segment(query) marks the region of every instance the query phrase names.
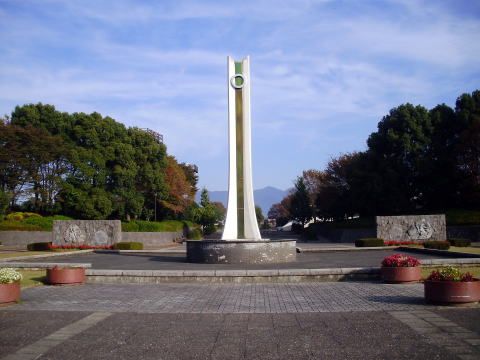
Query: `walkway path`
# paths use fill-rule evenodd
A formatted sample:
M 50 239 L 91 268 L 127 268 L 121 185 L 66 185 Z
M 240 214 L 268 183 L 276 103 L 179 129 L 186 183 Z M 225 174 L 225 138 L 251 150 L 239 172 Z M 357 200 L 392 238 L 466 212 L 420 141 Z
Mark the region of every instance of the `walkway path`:
M 281 284 L 277 283 L 245 284 L 163 284 L 157 285 L 125 284 L 91 284 L 82 286 L 64 287 L 45 286 L 28 289 L 23 292 L 21 304 L 11 308 L 18 310 L 73 311 L 95 311 L 153 313 L 295 313 L 318 312 L 401 310 L 412 310 L 424 308 L 423 295 L 423 288 L 422 284 L 402 285 L 362 282 L 311 282 L 309 283 Z
M 23 291 L 22 303 L 0 310 L 0 359 L 10 360 L 141 359 L 398 359 L 478 359 L 480 355 L 480 312 L 478 306 L 471 308 L 440 308 L 424 305 L 421 285 L 392 285 L 376 283 L 345 282 L 340 283 L 270 284 L 219 284 L 101 285 L 29 288 Z

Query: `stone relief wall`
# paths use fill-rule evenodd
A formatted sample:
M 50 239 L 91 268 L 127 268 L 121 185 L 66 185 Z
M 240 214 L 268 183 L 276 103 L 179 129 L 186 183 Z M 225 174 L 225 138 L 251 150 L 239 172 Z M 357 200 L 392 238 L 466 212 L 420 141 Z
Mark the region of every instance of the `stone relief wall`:
M 58 246 L 65 245 L 82 245 L 107 246 L 121 241 L 121 222 L 118 220 L 56 220 L 53 224 L 53 244 Z
M 417 241 L 436 240 L 447 240 L 445 215 L 422 215 L 400 216 L 376 216 L 377 232 L 377 237 L 386 240 Z

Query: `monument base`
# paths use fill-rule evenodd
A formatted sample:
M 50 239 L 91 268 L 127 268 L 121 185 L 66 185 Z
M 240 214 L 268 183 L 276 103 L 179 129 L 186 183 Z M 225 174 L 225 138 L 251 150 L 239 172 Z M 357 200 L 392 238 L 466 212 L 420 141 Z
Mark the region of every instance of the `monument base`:
M 226 264 L 264 264 L 294 262 L 296 259 L 296 240 L 272 240 L 264 239 L 262 240 L 205 240 L 199 241 L 191 240 L 187 240 L 187 261 L 195 263 Z

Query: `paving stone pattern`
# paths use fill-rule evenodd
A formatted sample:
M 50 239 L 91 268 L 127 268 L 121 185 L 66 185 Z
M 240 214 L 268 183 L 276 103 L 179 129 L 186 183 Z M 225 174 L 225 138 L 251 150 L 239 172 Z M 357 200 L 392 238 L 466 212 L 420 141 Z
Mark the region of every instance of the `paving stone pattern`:
M 480 358 L 480 335 L 477 333 L 459 325 L 436 313 L 425 310 L 411 311 L 413 312 L 404 311 L 392 312 L 391 315 L 407 325 L 425 338 L 427 342 L 442 347 L 451 353 L 456 354 L 460 359 L 467 360 L 475 360 Z
M 70 339 L 72 337 L 83 332 L 92 326 L 110 316 L 110 313 L 93 313 L 73 323 L 68 325 L 53 333 L 45 337 L 18 350 L 18 351 L 3 358 L 3 360 L 36 360 L 43 354 L 47 352 L 51 349 Z M 69 356 L 65 357 L 69 359 Z
M 37 359 L 41 360 L 124 359 L 150 360 L 157 359 L 289 359 L 331 359 L 335 360 L 354 359 L 402 359 L 415 360 L 434 359 L 441 360 L 460 359 L 458 349 L 443 347 L 429 341 L 424 335 L 416 333 L 408 326 L 388 313 L 379 311 L 372 312 L 270 314 L 157 314 L 117 313 L 110 315 L 103 313 L 93 313 L 78 321 L 45 336 L 42 342 L 36 342 L 8 355 L 5 359 L 16 360 Z M 476 349 L 472 348 L 470 355 L 476 355 Z M 14 327 L 9 330 L 14 332 L 22 330 Z M 403 312 L 404 316 L 410 313 Z
M 412 310 L 424 307 L 422 284 L 398 285 L 364 282 L 351 282 L 323 283 L 313 282 L 309 283 L 280 284 L 275 283 L 235 284 L 165 284 L 153 285 L 131 284 L 93 284 L 62 287 L 46 286 L 27 289 L 22 292 L 22 303 L 10 309 L 33 310 L 72 311 L 90 311 L 166 313 L 293 313 L 316 312 L 392 310 Z
M 0 308 L 0 359 L 3 354 L 13 353 L 31 343 L 42 339 L 45 335 L 53 332 L 58 328 L 63 327 L 84 317 L 89 315 L 89 313 L 81 312 L 64 312 L 56 311 L 53 317 L 51 312 L 40 311 L 36 312 L 28 311 L 29 312 L 8 311 L 5 310 L 15 310 L 15 306 L 11 306 L 6 308 Z M 19 329 L 22 331 L 14 331 L 14 329 Z

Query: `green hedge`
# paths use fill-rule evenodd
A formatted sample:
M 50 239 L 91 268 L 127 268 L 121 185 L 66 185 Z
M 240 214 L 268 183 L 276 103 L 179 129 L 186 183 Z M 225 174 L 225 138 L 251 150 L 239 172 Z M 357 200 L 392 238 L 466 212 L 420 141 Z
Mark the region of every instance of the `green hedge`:
M 469 239 L 459 238 L 452 238 L 447 240 L 449 242 L 451 246 L 462 247 L 467 247 L 471 246 L 471 242 Z
M 42 216 L 38 214 L 29 212 L 15 212 L 11 213 L 6 216 L 6 220 L 11 221 L 22 221 L 29 218 L 36 217 L 41 218 Z
M 184 226 L 186 222 L 174 220 L 167 220 L 160 222 L 135 220 L 128 222 L 122 222 L 122 231 L 127 232 L 175 232 L 182 231 Z
M 122 232 L 138 232 L 139 230 L 139 226 L 135 221 L 131 221 L 129 222 L 122 222 L 121 224 L 121 228 Z
M 193 240 L 201 240 L 202 238 L 202 233 L 200 229 L 195 228 L 188 231 L 188 239 Z
M 355 241 L 355 246 L 358 247 L 380 247 L 384 246 L 384 240 L 379 238 L 362 238 Z
M 115 244 L 114 244 L 113 248 L 117 250 L 143 250 L 143 243 L 139 242 L 119 242 Z
M 424 248 L 431 249 L 444 250 L 448 250 L 450 247 L 450 243 L 447 241 L 425 241 L 423 244 Z
M 39 214 L 24 212 L 15 212 L 17 213 L 12 213 L 7 216 L 5 221 L 0 222 L 0 231 L 51 231 L 53 227 L 53 220 L 71 220 L 72 218 L 65 216 L 59 215 L 43 217 Z
M 27 245 L 27 249 L 30 251 L 49 251 L 52 244 L 51 242 L 38 242 L 34 243 L 31 243 Z
M 5 220 L 5 221 L 0 222 L 0 231 L 43 231 L 43 229 L 39 226 L 29 224 L 25 224 L 21 222 Z
M 30 217 L 24 220 L 23 219 L 23 223 L 40 227 L 43 230 L 47 231 L 51 231 L 53 227 L 53 221 L 56 220 L 69 220 L 73 219 L 67 216 L 59 215 L 54 215 L 56 216 L 40 217 Z
M 456 209 L 446 211 L 446 219 L 447 225 L 480 225 L 480 211 Z

